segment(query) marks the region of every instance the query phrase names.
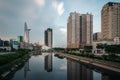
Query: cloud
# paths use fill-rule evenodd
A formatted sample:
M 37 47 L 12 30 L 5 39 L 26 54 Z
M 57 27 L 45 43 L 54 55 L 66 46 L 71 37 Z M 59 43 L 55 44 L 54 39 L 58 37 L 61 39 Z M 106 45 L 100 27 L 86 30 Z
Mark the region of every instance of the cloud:
M 45 0 L 35 0 L 36 4 L 38 4 L 40 6 L 44 6 L 45 4 Z
M 58 2 L 55 0 L 54 0 L 52 4 L 53 8 L 57 10 L 58 14 L 61 16 L 64 12 L 65 8 L 64 10 L 64 3 L 62 2 Z
M 65 28 L 60 28 L 60 30 L 62 34 L 66 35 L 67 31 L 67 29 Z
M 0 19 L 0 38 L 7 40 L 13 38 L 13 39 L 16 38 L 17 40 L 17 36 L 20 35 L 24 36 L 24 22 L 26 21 L 28 25 L 28 29 L 29 28 L 31 29 L 30 34 L 30 42 L 35 43 L 33 42 L 40 41 L 40 44 L 44 44 L 44 30 L 48 28 L 49 27 L 53 29 L 54 36 L 53 45 L 55 47 L 65 47 L 66 45 L 66 40 L 65 31 L 62 29 L 60 29 L 65 27 L 60 27 L 64 25 L 60 25 L 62 24 L 57 22 L 62 22 L 57 18 L 59 17 L 57 9 L 60 2 L 55 3 L 56 6 L 53 6 L 57 8 L 54 8 L 53 10 L 52 2 L 53 4 L 53 0 L 44 0 L 45 2 L 38 2 L 41 1 L 43 0 L 39 0 L 38 1 L 37 3 L 37 0 L 22 0 L 18 1 L 14 0 L 0 0 L 0 12 L 1 10 Z M 43 6 L 45 7 L 40 7 Z
M 67 69 L 66 64 L 63 64 L 60 66 L 60 70 L 66 70 Z

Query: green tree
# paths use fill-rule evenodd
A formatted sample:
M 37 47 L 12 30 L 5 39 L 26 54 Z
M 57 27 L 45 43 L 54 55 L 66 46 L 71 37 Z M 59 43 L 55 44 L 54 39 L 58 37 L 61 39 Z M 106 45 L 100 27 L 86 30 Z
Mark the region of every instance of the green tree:
M 84 51 L 87 52 L 92 52 L 92 48 L 94 47 L 91 46 L 84 46 Z

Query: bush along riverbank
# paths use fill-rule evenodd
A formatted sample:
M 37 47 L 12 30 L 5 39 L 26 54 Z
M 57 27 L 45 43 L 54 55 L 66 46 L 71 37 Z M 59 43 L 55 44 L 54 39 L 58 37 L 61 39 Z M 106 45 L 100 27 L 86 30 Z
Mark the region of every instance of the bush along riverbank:
M 16 71 L 20 66 L 24 65 L 24 63 L 28 60 L 30 56 L 29 55 L 29 50 L 24 49 L 21 49 L 17 50 L 14 54 L 10 54 L 0 55 L 0 80 L 7 80 L 5 79 L 6 77 L 7 76 L 12 73 Z
M 98 60 L 109 61 L 111 62 L 120 64 L 120 56 L 115 55 L 117 54 L 110 53 L 107 55 L 104 54 L 100 56 L 98 56 L 92 53 L 77 53 L 67 52 L 63 52 L 66 54 L 77 55 L 75 56 L 85 57 Z

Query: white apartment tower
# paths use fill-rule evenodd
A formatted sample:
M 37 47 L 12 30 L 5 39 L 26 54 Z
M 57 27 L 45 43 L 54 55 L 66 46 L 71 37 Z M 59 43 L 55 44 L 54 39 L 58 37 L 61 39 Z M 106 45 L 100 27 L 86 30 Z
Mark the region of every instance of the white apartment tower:
M 92 45 L 92 44 L 93 38 L 92 40 L 93 36 L 92 38 L 93 32 L 93 15 L 86 13 L 88 14 L 80 14 L 75 12 L 71 12 L 73 13 L 70 13 L 70 15 L 68 19 L 67 26 L 67 48 L 83 48 L 83 47 L 88 45 Z

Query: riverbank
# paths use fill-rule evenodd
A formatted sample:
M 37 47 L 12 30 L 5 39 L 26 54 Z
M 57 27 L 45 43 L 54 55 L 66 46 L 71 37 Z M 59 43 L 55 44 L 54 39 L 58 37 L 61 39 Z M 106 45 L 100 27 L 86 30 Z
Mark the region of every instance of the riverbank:
M 115 73 L 120 74 L 120 64 L 112 63 L 110 61 L 106 61 L 95 59 L 88 58 L 74 55 L 64 53 L 56 52 L 55 54 L 61 55 L 67 57 L 65 58 L 69 58 L 83 63 L 88 64 L 92 66 L 100 67 L 101 68 L 115 72 Z
M 29 51 L 27 50 L 22 50 L 24 49 L 20 50 L 19 50 L 14 53 L 15 54 L 10 54 L 0 55 L 0 80 L 2 80 L 3 79 L 4 80 L 4 78 L 8 78 L 6 77 L 8 76 L 12 73 L 14 72 L 21 66 L 29 59 L 29 53 L 28 55 Z

